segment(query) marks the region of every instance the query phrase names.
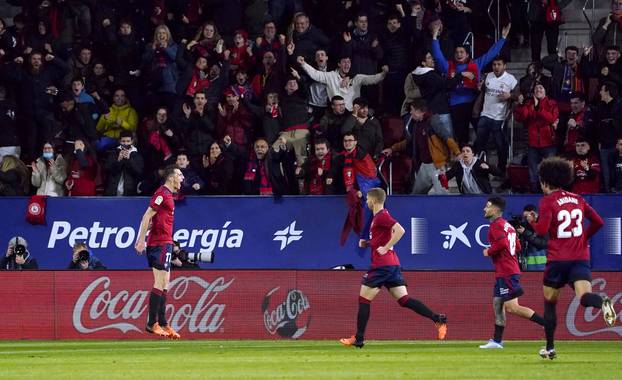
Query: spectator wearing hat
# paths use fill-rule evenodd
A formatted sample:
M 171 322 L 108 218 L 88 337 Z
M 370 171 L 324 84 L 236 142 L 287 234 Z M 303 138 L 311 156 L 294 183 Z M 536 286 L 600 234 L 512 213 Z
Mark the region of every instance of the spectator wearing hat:
M 217 127 L 219 137 L 230 136 L 233 143 L 247 152 L 254 137 L 254 132 L 252 120 L 252 114 L 246 105 L 240 101 L 240 97 L 235 92 L 229 88 L 224 93 L 226 104 L 218 103 L 218 122 Z M 203 152 L 203 154 L 208 153 L 211 142 Z
M 32 256 L 28 249 L 28 242 L 23 237 L 15 236 L 9 240 L 6 253 L 0 262 L 0 270 L 38 270 L 38 265 L 37 260 Z

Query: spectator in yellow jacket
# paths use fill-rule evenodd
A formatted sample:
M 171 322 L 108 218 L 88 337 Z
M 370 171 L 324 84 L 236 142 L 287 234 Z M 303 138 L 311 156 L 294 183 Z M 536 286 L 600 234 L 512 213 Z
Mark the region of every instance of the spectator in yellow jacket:
M 125 91 L 121 89 L 117 89 L 114 94 L 113 99 L 113 103 L 110 107 L 108 113 L 101 116 L 97 124 L 96 129 L 102 136 L 96 145 L 97 151 L 103 151 L 116 146 L 120 135 L 122 131 L 126 131 L 135 132 L 137 128 L 138 118 L 137 112 L 130 105 L 127 99 Z

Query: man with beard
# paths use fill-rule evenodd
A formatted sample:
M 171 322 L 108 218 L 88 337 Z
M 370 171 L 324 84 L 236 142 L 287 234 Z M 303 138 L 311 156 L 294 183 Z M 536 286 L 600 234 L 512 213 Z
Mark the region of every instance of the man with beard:
M 61 60 L 51 54 L 44 54 L 40 52 L 32 52 L 28 58 L 28 62 L 24 66 L 24 59 L 20 57 L 15 58 L 14 62 L 4 66 L 1 75 L 8 82 L 16 86 L 18 104 L 19 118 L 23 123 L 23 139 L 26 158 L 33 158 L 37 156 L 39 148 L 45 140 L 51 137 L 54 124 L 54 103 L 53 98 L 58 94 L 62 79 L 69 71 L 68 66 Z

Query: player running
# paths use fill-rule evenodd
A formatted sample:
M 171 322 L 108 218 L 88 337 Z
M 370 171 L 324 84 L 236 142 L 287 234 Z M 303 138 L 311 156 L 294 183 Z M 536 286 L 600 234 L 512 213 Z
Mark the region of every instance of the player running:
M 447 331 L 447 317 L 443 314 L 436 314 L 421 302 L 408 296 L 406 283 L 402 276 L 399 259 L 393 247 L 401 238 L 405 232 L 404 228 L 394 219 L 384 207 L 386 196 L 385 190 L 378 188 L 373 188 L 368 193 L 366 202 L 373 215 L 370 231 L 370 240 L 359 240 L 360 248 L 371 247 L 372 251 L 372 263 L 371 268 L 363 277 L 359 298 L 359 304 L 356 335 L 349 338 L 340 339 L 340 343 L 347 346 L 354 346 L 360 348 L 364 347 L 364 335 L 367 323 L 369 319 L 371 302 L 379 292 L 382 286 L 385 286 L 400 305 L 432 320 L 438 329 L 438 339 L 444 339 Z
M 554 344 L 554 334 L 557 322 L 556 305 L 561 289 L 568 283 L 573 289 L 582 306 L 601 309 L 607 326 L 613 326 L 617 317 L 610 300 L 592 292 L 589 248 L 588 241 L 603 225 L 603 220 L 581 196 L 561 189 L 570 185 L 573 179 L 572 167 L 568 161 L 555 157 L 543 160 L 538 169 L 541 188 L 545 195 L 540 202 L 540 216 L 538 220 L 531 223 L 535 232 L 539 235 L 549 234 L 547 249 L 547 259 L 543 279 L 543 292 L 545 300 L 545 309 L 544 313 L 546 340 L 546 347 L 539 351 L 541 358 L 555 359 L 556 355 Z M 584 218 L 591 222 L 585 230 L 583 223 Z
M 493 305 L 495 317 L 494 337 L 488 343 L 478 346 L 483 349 L 503 349 L 502 338 L 506 320 L 504 312 L 507 312 L 532 321 L 544 327 L 544 319 L 530 308 L 519 305 L 518 298 L 524 293 L 520 283 L 520 271 L 516 254 L 521 248 L 515 229 L 502 216 L 506 203 L 504 199 L 499 197 L 490 197 L 487 202 L 484 209 L 484 217 L 490 220 L 490 225 L 488 233 L 488 239 L 490 247 L 483 250 L 483 256 L 491 257 L 495 270 L 495 284 L 493 292 Z
M 169 326 L 165 317 L 167 291 L 170 279 L 170 266 L 172 251 L 172 242 L 174 214 L 174 201 L 173 194 L 180 190 L 184 177 L 178 166 L 173 165 L 166 168 L 164 174 L 165 184 L 157 189 L 152 197 L 148 208 L 142 218 L 137 240 L 135 244 L 135 249 L 138 255 L 142 255 L 146 248 L 148 263 L 152 269 L 154 277 L 154 283 L 149 300 L 149 311 L 147 324 L 145 330 L 159 336 L 174 339 L 180 339 L 180 335 Z M 150 230 L 147 242 L 145 244 L 146 230 Z

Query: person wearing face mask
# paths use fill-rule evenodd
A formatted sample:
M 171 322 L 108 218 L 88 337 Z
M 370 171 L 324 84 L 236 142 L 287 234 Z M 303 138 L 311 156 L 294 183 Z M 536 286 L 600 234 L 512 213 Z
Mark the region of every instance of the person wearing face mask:
M 574 171 L 574 180 L 571 185 L 571 192 L 578 194 L 585 194 L 598 193 L 600 189 L 600 179 L 601 167 L 599 157 L 591 151 L 590 143 L 584 138 L 579 138 L 575 144 L 576 152 L 568 157 L 572 163 Z
M 208 195 L 226 195 L 231 193 L 233 177 L 234 175 L 234 166 L 233 161 L 228 154 L 223 153 L 224 148 L 219 143 L 215 142 L 210 145 L 209 155 L 203 155 L 202 165 L 203 165 L 202 177 L 205 183 L 204 193 Z
M 67 176 L 66 163 L 61 154 L 55 155 L 54 148 L 51 143 L 47 142 L 43 145 L 42 154 L 36 161 L 31 163 L 32 172 L 31 179 L 31 184 L 38 189 L 35 194 L 49 196 L 65 196 L 65 188 L 64 183 Z
M 556 155 L 555 137 L 557 124 L 559 117 L 559 113 L 556 102 L 548 97 L 544 86 L 540 84 L 536 84 L 534 88 L 534 97 L 526 100 L 522 93 L 518 98 L 519 105 L 514 109 L 514 115 L 517 122 L 523 123 L 527 126 L 528 140 L 528 163 L 530 183 L 532 191 L 537 192 L 539 188 L 537 169 L 540 162 L 545 158 Z
M 73 150 L 68 161 L 68 177 L 65 183 L 68 196 L 96 196 L 97 161 L 87 142 L 81 139 L 75 139 Z

